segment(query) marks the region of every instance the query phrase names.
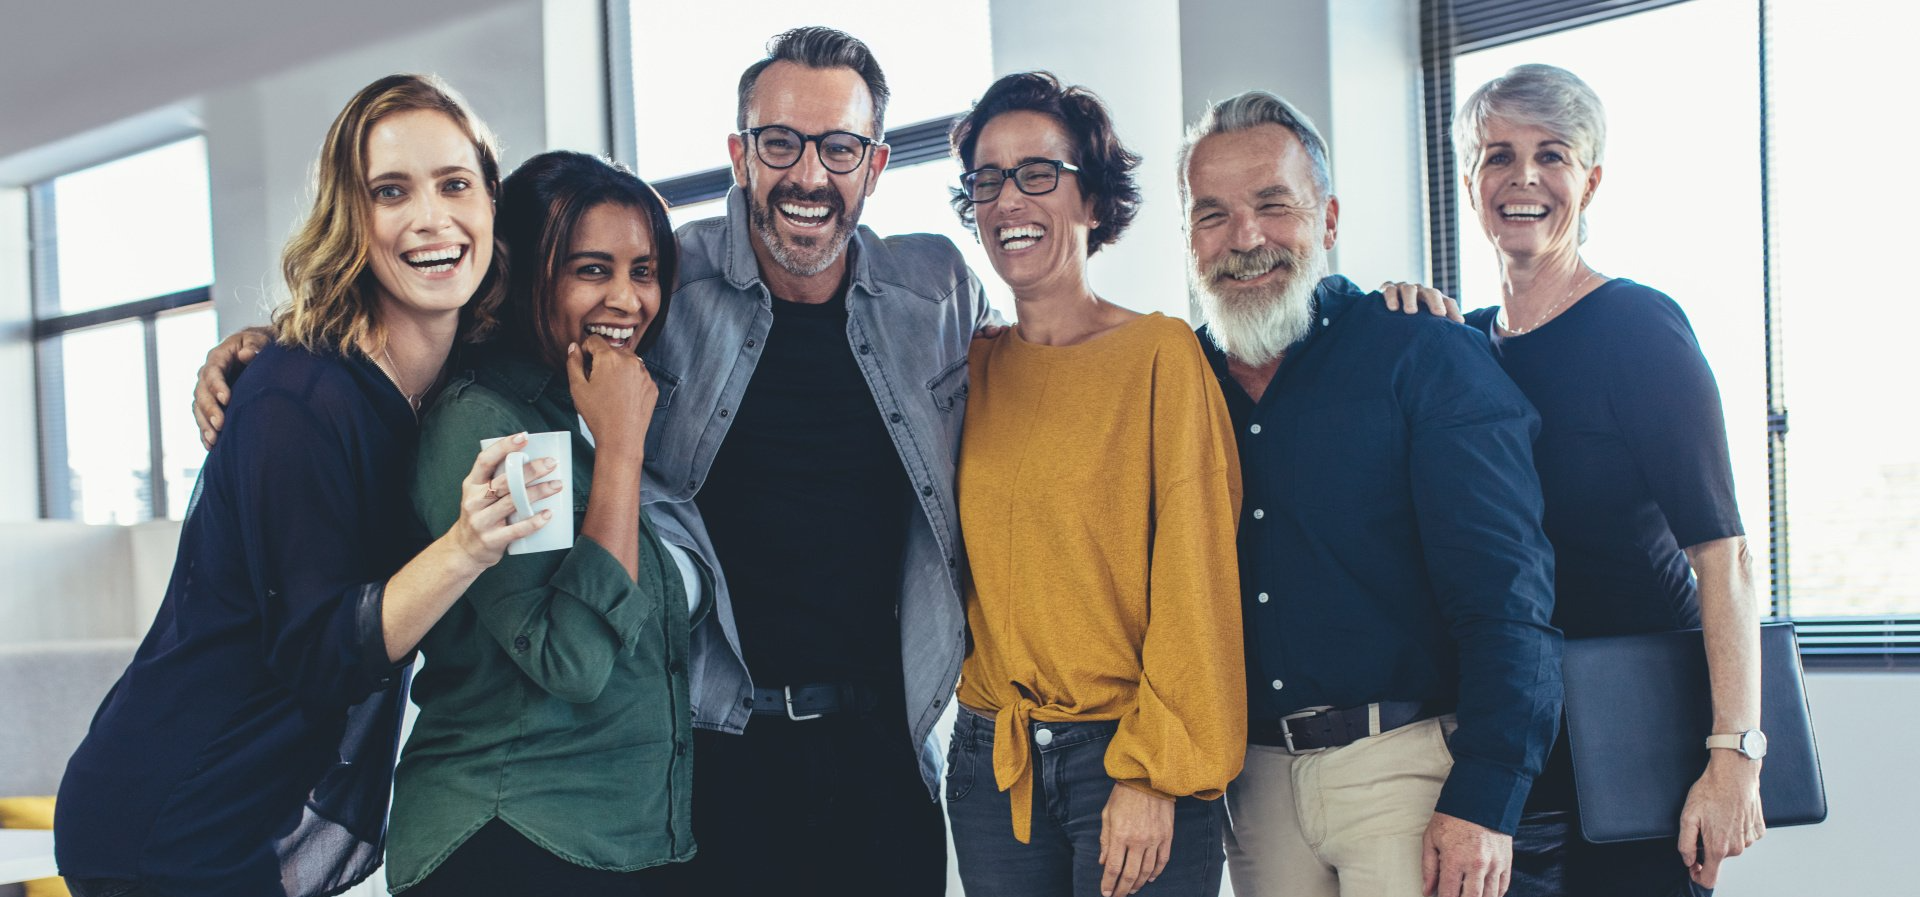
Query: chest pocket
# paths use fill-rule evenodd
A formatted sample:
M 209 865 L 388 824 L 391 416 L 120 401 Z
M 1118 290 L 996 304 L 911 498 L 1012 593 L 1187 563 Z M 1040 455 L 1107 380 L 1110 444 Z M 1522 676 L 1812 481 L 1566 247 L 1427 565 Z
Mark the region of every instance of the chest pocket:
M 1398 504 L 1407 500 L 1409 439 L 1404 419 L 1396 405 L 1388 400 L 1371 399 L 1305 408 L 1294 414 L 1295 447 L 1290 480 L 1292 499 L 1310 507 L 1338 510 L 1363 505 Z
M 934 406 L 941 411 L 950 413 L 963 408 L 969 390 L 968 359 L 963 356 L 929 380 L 927 384 Z
M 661 450 L 661 441 L 666 438 L 668 411 L 682 382 L 680 377 L 652 360 L 642 358 L 647 370 L 654 381 L 658 394 L 653 416 L 645 441 L 646 456 L 650 459 L 666 457 Z

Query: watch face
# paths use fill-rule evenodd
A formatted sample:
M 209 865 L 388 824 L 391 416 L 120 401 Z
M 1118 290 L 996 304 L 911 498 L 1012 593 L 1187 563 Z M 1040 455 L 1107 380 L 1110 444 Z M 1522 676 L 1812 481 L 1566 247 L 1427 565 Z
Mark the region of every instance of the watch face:
M 1747 756 L 1756 760 L 1764 757 L 1767 751 L 1767 740 L 1765 734 L 1755 728 L 1742 733 L 1740 743 L 1740 751 Z

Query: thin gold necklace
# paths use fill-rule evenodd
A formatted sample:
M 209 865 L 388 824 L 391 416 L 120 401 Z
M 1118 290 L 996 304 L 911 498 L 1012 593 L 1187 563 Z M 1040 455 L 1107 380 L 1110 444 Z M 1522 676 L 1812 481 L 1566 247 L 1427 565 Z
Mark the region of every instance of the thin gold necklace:
M 1595 276 L 1594 272 L 1589 271 L 1573 284 L 1564 296 L 1545 311 L 1531 326 L 1523 328 L 1514 328 L 1505 323 L 1500 323 L 1500 328 L 1509 336 L 1524 335 L 1535 331 L 1548 322 L 1557 311 L 1573 298 L 1576 290 L 1583 286 Z M 1506 306 L 1503 302 L 1500 312 L 1500 317 L 1509 320 Z
M 392 359 L 388 349 L 384 344 L 381 351 L 386 362 L 383 372 L 387 375 L 406 400 L 415 416 L 419 415 L 426 392 L 431 389 L 431 382 L 427 389 L 415 394 L 409 392 L 399 376 L 397 366 Z

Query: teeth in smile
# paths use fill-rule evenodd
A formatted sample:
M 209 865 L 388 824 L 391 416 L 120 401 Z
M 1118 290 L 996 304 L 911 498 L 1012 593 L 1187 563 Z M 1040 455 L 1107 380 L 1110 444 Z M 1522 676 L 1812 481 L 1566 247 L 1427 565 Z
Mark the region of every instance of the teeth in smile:
M 1045 235 L 1045 229 L 1036 225 L 1022 225 L 1024 226 L 1003 227 L 998 230 L 997 235 L 1005 250 L 1015 250 L 1022 249 L 1032 246 Z
M 464 254 L 464 246 L 455 246 L 443 249 L 403 253 L 403 259 L 409 264 L 424 273 L 433 274 L 444 273 L 452 270 Z
M 789 203 L 783 203 L 778 206 L 783 213 L 794 217 L 812 219 L 823 218 L 828 215 L 829 210 L 826 206 L 814 207 L 802 206 Z
M 1502 207 L 1502 214 L 1509 217 L 1516 217 L 1533 218 L 1544 217 L 1547 213 L 1547 209 L 1544 205 L 1536 204 L 1510 204 Z
M 611 341 L 617 341 L 629 339 L 633 336 L 636 328 L 630 326 L 622 328 L 605 325 L 588 325 L 586 329 L 588 333 L 601 335 Z

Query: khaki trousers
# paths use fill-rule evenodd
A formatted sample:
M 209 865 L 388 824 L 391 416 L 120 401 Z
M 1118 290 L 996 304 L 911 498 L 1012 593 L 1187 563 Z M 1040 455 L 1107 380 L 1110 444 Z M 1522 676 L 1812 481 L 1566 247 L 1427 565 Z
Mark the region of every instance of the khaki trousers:
M 1235 897 L 1418 897 L 1421 893 L 1421 852 L 1423 836 L 1453 762 L 1445 741 L 1454 726 L 1452 715 L 1421 721 L 1338 748 L 1296 755 L 1276 747 L 1249 744 L 1243 772 L 1230 786 L 1225 797 L 1230 826 L 1224 842 Z

